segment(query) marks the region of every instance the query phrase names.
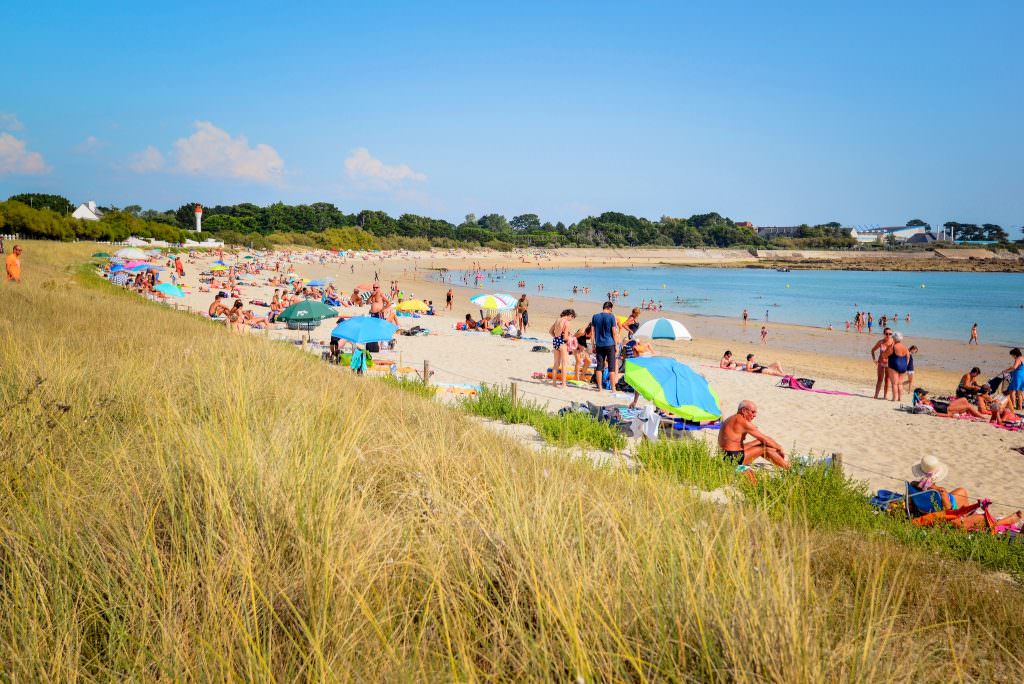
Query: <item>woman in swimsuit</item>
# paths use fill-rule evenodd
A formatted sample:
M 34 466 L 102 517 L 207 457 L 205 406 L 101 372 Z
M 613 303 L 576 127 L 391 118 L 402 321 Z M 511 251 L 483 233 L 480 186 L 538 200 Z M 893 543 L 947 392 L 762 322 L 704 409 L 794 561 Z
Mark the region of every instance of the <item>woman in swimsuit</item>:
M 1007 395 L 1011 398 L 1010 407 L 1016 410 L 1024 409 L 1024 356 L 1019 348 L 1012 348 L 1009 353 L 1013 359 L 1011 366 L 1002 372 L 1009 374 L 1009 385 L 1007 391 Z
M 635 334 L 640 326 L 639 320 L 641 312 L 639 308 L 634 307 L 629 315 L 624 322 L 623 326 L 629 330 L 631 334 Z
M 728 370 L 733 370 L 738 368 L 741 366 L 734 360 L 731 350 L 725 351 L 721 360 L 720 361 L 720 368 Z
M 566 387 L 565 375 L 568 363 L 568 351 L 565 344 L 570 334 L 570 323 L 576 316 L 574 309 L 567 309 L 562 312 L 560 317 L 551 328 L 552 337 L 553 363 L 552 373 L 553 385 L 557 387 L 561 375 L 561 386 Z
M 587 346 L 590 326 L 584 329 L 578 329 L 574 335 L 575 345 L 572 351 L 574 356 L 575 364 L 574 372 L 575 380 L 579 381 L 583 380 L 582 374 L 585 368 L 589 367 L 590 355 Z
M 937 399 L 930 399 L 928 391 L 918 388 L 917 393 L 918 397 L 917 402 L 919 405 L 931 407 L 935 415 L 941 417 L 953 417 L 963 414 L 967 414 L 979 418 L 985 417 L 979 410 L 969 403 L 967 399 L 963 398 L 956 398 L 949 401 L 945 401 Z
M 1009 396 L 1001 402 L 991 396 L 991 387 L 987 384 L 982 384 L 976 397 L 979 411 L 983 414 L 987 414 L 991 416 L 991 422 L 1001 425 L 1005 423 L 1017 423 L 1020 419 L 1010 406 Z
M 899 332 L 893 332 L 893 343 L 887 358 L 887 371 L 889 379 L 889 383 L 893 390 L 892 401 L 902 401 L 903 381 L 903 375 L 907 373 L 909 366 L 909 350 L 903 343 L 903 335 Z

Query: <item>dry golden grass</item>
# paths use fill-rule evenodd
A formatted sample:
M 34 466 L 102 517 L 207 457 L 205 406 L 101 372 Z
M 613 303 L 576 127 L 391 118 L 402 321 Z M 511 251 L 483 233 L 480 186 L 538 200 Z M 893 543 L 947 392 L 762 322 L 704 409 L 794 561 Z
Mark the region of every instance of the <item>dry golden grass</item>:
M 585 464 L 504 447 L 453 408 L 422 400 L 373 379 L 358 378 L 284 345 L 228 334 L 223 328 L 74 276 L 92 245 L 26 244 L 23 285 L 0 287 L 0 665 L 6 680 L 479 680 L 894 681 L 1022 680 L 1020 588 L 974 567 L 851 535 L 820 535 L 790 524 L 770 524 L 749 508 L 704 506 L 666 476 L 594 469 Z

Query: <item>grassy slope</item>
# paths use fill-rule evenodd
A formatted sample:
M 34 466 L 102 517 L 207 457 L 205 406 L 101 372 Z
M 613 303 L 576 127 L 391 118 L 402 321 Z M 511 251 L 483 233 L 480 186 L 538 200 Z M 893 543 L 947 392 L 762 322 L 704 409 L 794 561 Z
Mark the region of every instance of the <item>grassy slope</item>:
M 0 287 L 0 667 L 10 680 L 135 678 L 376 680 L 383 679 L 661 679 L 810 682 L 829 679 L 890 681 L 1021 680 L 1022 607 L 1017 588 L 968 564 L 943 560 L 880 540 L 771 520 L 754 507 L 711 508 L 700 504 L 668 474 L 652 471 L 637 476 L 503 447 L 454 409 L 420 399 L 372 379 L 359 379 L 281 344 L 227 334 L 223 328 L 73 276 L 89 245 L 27 244 L 24 285 Z

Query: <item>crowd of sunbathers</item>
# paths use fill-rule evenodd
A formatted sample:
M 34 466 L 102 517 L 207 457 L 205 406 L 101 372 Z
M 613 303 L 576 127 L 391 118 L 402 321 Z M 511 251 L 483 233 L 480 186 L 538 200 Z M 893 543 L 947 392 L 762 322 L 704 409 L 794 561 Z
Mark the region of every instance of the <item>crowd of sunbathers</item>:
M 1017 411 L 1023 409 L 1024 391 L 1024 358 L 1019 348 L 1013 348 L 1010 352 L 1012 364 L 988 381 L 979 383 L 982 373 L 979 367 L 974 367 L 962 376 L 954 395 L 947 397 L 933 397 L 927 390 L 920 388 L 914 389 L 913 406 L 915 411 L 925 412 L 944 417 L 967 417 L 986 420 L 1004 427 L 1023 427 L 1024 423 Z

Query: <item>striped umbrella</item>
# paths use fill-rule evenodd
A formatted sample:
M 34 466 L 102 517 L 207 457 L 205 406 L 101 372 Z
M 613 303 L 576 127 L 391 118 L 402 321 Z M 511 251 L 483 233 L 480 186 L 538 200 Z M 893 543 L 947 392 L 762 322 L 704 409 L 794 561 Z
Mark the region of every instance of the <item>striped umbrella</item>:
M 658 318 L 646 322 L 642 324 L 634 335 L 634 337 L 643 337 L 653 339 L 686 340 L 692 340 L 692 336 L 683 324 L 675 320 L 664 318 Z
M 517 299 L 511 295 L 499 293 L 494 294 L 483 294 L 472 297 L 470 300 L 473 304 L 485 310 L 504 311 L 509 310 L 515 307 L 517 303 Z
M 132 277 L 128 273 L 123 270 L 110 276 L 109 281 L 110 282 L 117 285 L 122 286 L 126 285 Z

